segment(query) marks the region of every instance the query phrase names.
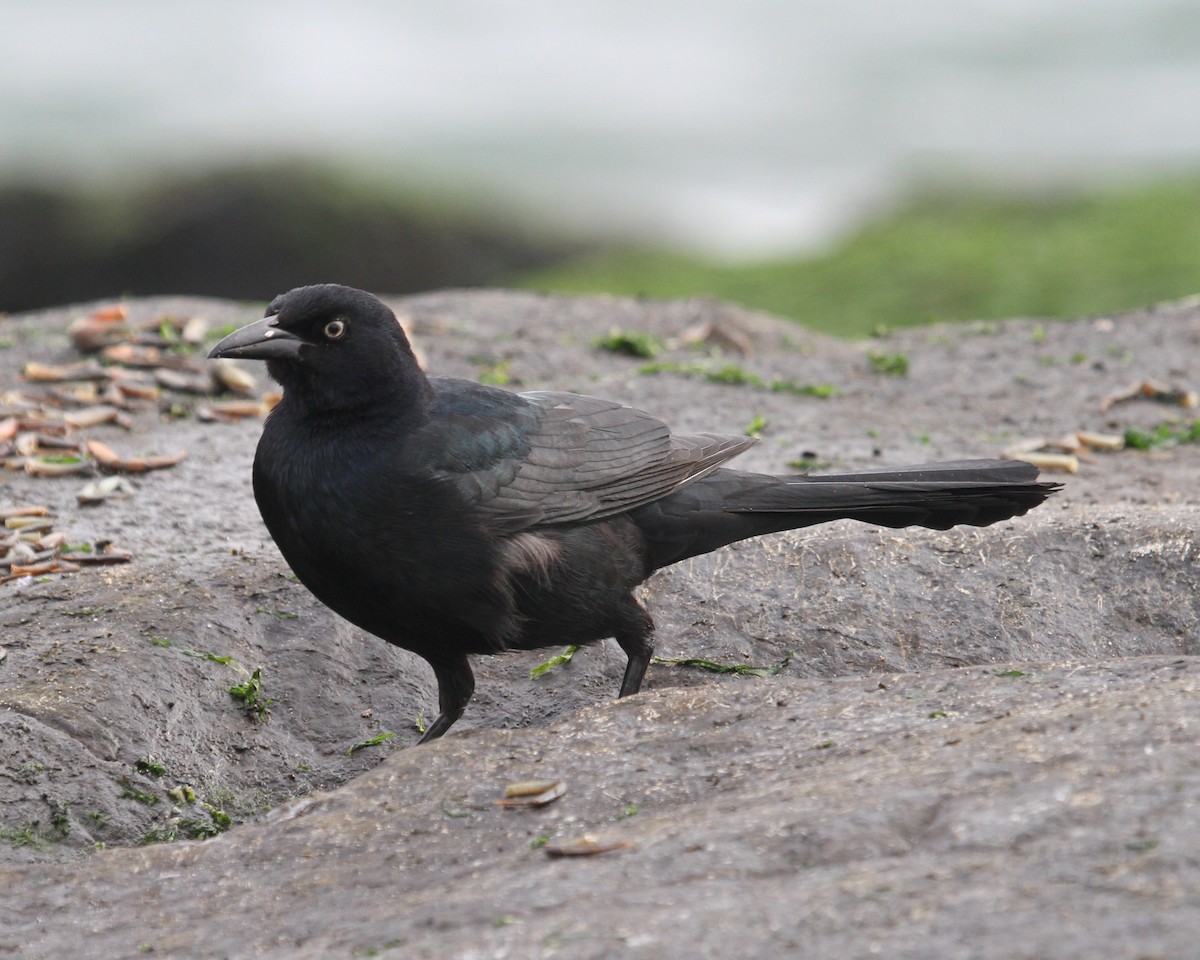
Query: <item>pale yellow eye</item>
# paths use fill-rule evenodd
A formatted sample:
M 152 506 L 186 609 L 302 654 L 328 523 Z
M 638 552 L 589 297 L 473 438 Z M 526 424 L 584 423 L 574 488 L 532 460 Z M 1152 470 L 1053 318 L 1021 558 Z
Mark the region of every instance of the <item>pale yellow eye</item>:
M 344 336 L 347 326 L 346 322 L 340 318 L 331 321 L 325 325 L 323 330 L 324 334 L 328 340 L 337 340 Z

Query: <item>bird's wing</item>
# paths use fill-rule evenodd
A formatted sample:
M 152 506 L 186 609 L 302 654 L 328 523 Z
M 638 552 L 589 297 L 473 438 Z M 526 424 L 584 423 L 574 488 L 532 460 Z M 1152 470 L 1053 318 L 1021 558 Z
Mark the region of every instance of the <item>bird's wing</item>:
M 660 498 L 715 469 L 754 443 L 749 438 L 701 434 L 673 436 L 664 422 L 633 408 L 597 398 L 552 392 L 507 393 L 462 381 L 434 381 L 437 393 L 432 420 L 416 433 L 410 455 L 417 454 L 431 474 L 456 485 L 466 502 L 499 531 L 510 532 L 536 526 L 593 520 L 621 513 Z

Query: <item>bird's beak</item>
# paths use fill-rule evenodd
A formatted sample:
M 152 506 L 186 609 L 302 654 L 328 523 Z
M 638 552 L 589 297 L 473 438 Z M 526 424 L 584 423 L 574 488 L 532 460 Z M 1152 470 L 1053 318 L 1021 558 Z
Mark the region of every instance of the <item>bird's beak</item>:
M 300 348 L 308 343 L 296 335 L 275 325 L 277 317 L 272 315 L 238 330 L 227 336 L 215 345 L 207 356 L 211 359 L 221 357 L 267 360 L 299 358 Z

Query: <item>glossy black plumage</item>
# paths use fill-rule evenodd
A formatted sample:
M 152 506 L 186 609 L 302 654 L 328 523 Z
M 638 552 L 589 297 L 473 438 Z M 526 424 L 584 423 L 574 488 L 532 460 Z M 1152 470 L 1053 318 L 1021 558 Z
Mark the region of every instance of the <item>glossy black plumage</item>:
M 266 422 L 254 462 L 254 490 L 265 524 L 297 576 L 321 601 L 358 626 L 427 659 L 438 679 L 440 713 L 422 739 L 438 737 L 463 713 L 474 687 L 467 655 L 616 639 L 630 658 L 619 695 L 637 692 L 652 653 L 652 621 L 631 592 L 656 569 L 742 539 L 846 517 L 890 527 L 986 525 L 1023 513 L 1045 500 L 1057 485 L 1037 482 L 1035 468 L 1015 461 L 967 461 L 827 477 L 775 477 L 738 472 L 721 466 L 753 443 L 743 436 L 672 435 L 664 423 L 639 410 L 600 399 L 553 392 L 514 393 L 462 380 L 424 376 L 394 315 L 376 297 L 344 286 L 320 285 L 293 290 L 272 301 L 265 319 L 233 333 L 209 355 L 264 359 L 285 395 Z

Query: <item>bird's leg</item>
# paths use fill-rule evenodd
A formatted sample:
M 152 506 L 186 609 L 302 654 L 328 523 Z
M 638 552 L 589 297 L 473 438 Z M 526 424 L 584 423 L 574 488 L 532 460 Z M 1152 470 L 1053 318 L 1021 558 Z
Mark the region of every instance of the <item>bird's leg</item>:
M 624 697 L 638 692 L 653 654 L 654 649 L 652 641 L 654 626 L 652 618 L 631 596 L 628 604 L 622 612 L 624 621 L 614 637 L 628 658 L 627 665 L 618 695 Z
M 462 655 L 443 660 L 430 661 L 438 684 L 439 696 L 439 714 L 427 728 L 417 743 L 425 743 L 441 736 L 461 717 L 473 694 L 475 682 L 472 670 L 466 656 Z

